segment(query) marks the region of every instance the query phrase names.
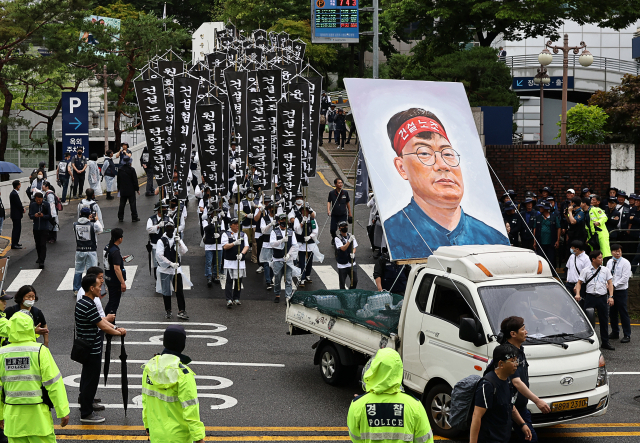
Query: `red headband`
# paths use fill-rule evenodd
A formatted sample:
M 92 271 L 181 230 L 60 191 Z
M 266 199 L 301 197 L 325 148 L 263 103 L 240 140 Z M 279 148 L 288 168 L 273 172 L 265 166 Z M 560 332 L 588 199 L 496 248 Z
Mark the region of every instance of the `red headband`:
M 430 118 L 422 116 L 418 116 L 404 122 L 396 132 L 393 145 L 398 156 L 400 156 L 404 147 L 412 137 L 421 132 L 431 132 L 439 134 L 449 141 L 445 131 L 441 124 Z

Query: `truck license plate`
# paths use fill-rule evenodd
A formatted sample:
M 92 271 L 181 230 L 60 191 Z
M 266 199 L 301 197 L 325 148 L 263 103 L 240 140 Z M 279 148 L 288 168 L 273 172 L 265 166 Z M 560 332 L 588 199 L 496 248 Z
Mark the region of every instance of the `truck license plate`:
M 588 398 L 580 398 L 580 399 L 565 401 L 557 402 L 553 402 L 551 406 L 551 412 L 562 412 L 564 411 L 585 408 L 588 406 Z

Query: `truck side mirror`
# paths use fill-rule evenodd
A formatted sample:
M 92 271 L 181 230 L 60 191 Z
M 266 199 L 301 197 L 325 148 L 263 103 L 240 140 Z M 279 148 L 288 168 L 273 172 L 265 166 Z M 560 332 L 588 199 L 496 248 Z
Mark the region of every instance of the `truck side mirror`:
M 462 318 L 460 322 L 459 333 L 459 339 L 472 343 L 478 347 L 486 344 L 484 337 L 478 330 L 479 329 L 475 319 L 471 318 Z
M 595 313 L 594 308 L 587 308 L 586 310 L 585 308 L 585 313 L 589 321 L 593 328 L 595 328 Z

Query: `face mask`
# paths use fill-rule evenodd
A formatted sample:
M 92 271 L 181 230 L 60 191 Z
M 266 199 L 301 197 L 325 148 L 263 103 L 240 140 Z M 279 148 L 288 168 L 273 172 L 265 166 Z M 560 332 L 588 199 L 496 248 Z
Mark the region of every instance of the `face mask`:
M 345 228 L 342 228 L 339 230 L 343 233 L 347 233 L 348 231 L 348 227 L 343 227 Z
M 42 174 L 38 174 L 37 178 L 41 180 L 42 178 L 43 180 L 43 175 Z
M 165 233 L 166 233 L 168 237 L 172 237 L 174 232 L 174 227 L 166 227 L 165 229 Z
M 24 300 L 23 303 L 23 305 L 29 308 L 34 306 L 35 302 L 35 300 Z
M 303 200 L 296 200 L 295 203 L 299 206 L 301 206 L 303 204 Z
M 570 249 L 571 253 L 572 254 L 576 254 L 576 250 L 572 248 Z
M 612 257 L 613 260 L 617 262 L 618 260 L 619 262 L 619 258 Z
M 284 222 L 280 222 L 279 224 L 281 228 L 285 228 L 286 226 L 286 222 L 282 221 Z

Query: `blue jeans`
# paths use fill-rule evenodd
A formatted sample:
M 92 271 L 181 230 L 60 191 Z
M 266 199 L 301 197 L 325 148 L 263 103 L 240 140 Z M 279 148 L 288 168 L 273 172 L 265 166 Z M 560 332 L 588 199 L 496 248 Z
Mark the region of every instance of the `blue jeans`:
M 274 293 L 277 297 L 281 291 L 281 282 L 283 274 L 285 269 L 285 265 L 283 261 L 273 261 L 274 280 Z M 285 295 L 288 300 L 292 295 L 292 270 L 288 265 L 287 268 L 285 283 Z
M 205 250 L 205 277 L 207 278 L 211 277 L 213 273 L 212 269 L 215 267 L 215 252 L 217 251 L 212 250 Z M 218 259 L 216 271 L 216 278 L 219 278 L 221 275 L 221 270 L 223 263 L 223 250 L 217 250 Z
M 95 251 L 90 251 L 84 252 L 80 251 L 76 251 L 75 258 L 75 271 L 73 283 L 73 291 L 77 291 L 81 288 L 82 275 L 86 270 L 90 268 L 98 265 L 97 252 Z
M 263 268 L 264 272 L 265 282 L 266 283 L 268 284 L 272 282 L 272 271 L 270 266 L 268 262 L 264 262 L 266 263 L 262 263 Z
M 61 202 L 65 203 L 67 194 L 69 182 L 69 177 L 60 177 L 60 179 L 62 190 Z

